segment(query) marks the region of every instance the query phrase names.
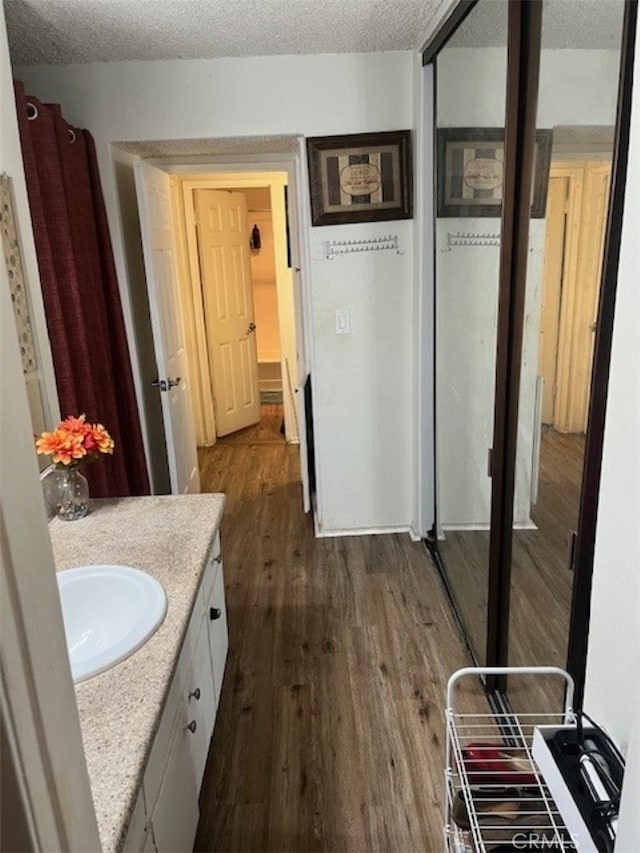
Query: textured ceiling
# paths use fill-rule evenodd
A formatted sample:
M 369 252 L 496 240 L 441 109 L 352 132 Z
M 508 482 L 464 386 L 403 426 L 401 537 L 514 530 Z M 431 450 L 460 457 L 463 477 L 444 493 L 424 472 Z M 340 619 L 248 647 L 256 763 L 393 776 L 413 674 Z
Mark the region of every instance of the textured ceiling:
M 7 26 L 13 63 L 18 65 L 79 63 L 101 61 L 195 58 L 281 54 L 305 54 L 377 51 L 418 48 L 443 0 L 5 0 Z
M 621 44 L 622 24 L 625 0 L 544 0 L 543 10 L 542 47 L 549 49 L 619 49 Z M 507 0 L 480 0 L 447 45 L 453 47 L 478 47 L 505 46 L 507 37 Z

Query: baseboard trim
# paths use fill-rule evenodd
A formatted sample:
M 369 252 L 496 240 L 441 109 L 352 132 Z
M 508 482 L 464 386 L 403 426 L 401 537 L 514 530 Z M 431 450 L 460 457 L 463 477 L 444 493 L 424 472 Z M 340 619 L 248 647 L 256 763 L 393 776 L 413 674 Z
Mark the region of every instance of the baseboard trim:
M 333 538 L 349 536 L 383 535 L 383 534 L 404 533 L 411 535 L 411 528 L 408 526 L 390 526 L 388 527 L 374 527 L 366 528 L 344 529 L 320 530 L 316 527 L 316 538 Z
M 492 526 L 488 523 L 477 523 L 443 524 L 438 527 L 438 539 L 446 539 L 446 532 L 488 532 Z M 512 525 L 514 530 L 538 530 L 537 526 L 530 518 L 528 521 L 520 522 L 516 522 Z

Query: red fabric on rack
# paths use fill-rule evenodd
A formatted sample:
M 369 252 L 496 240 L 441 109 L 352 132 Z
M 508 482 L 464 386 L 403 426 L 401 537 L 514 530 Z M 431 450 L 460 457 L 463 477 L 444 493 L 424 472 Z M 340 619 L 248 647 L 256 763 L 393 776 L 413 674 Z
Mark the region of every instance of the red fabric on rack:
M 22 152 L 45 310 L 62 416 L 85 413 L 89 421 L 103 423 L 115 440 L 115 454 L 85 467 L 93 497 L 108 497 L 149 494 L 149 483 L 121 302 L 93 139 L 86 130 L 73 128 L 63 119 L 59 105 L 46 105 L 26 94 L 19 81 L 15 87 Z M 29 118 L 28 105 L 37 110 L 37 116 Z

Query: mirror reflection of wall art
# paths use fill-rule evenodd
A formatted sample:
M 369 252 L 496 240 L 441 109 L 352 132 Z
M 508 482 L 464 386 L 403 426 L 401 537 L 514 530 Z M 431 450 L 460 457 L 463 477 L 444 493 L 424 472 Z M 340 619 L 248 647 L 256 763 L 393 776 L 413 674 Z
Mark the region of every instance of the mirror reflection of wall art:
M 312 222 L 313 226 L 412 218 L 411 148 L 411 132 L 407 130 L 386 132 L 307 138 L 307 148 L 311 194 Z
M 437 216 L 442 217 L 501 217 L 504 153 L 504 128 L 440 128 L 437 132 L 437 159 L 438 183 Z M 536 138 L 531 217 L 543 219 L 545 215 L 552 140 L 552 130 L 536 130 Z

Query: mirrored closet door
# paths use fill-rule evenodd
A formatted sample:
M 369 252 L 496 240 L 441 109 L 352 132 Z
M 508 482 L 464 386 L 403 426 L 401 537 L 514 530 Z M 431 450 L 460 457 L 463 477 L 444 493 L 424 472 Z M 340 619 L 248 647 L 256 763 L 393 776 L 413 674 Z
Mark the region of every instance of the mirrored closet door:
M 492 446 L 499 283 L 501 208 L 507 68 L 507 0 L 480 0 L 436 59 L 436 94 L 437 200 L 435 277 L 436 357 L 437 529 L 438 546 L 450 592 L 455 602 L 477 662 L 486 662 L 491 481 L 488 475 L 488 449 Z
M 436 521 L 431 547 L 472 654 L 478 664 L 494 666 L 566 666 L 577 680 L 579 701 L 584 678 L 590 590 L 619 237 L 625 179 L 637 4 L 616 0 L 603 4 L 563 0 L 521 3 L 508 0 L 463 0 L 432 48 L 425 51 L 425 63 L 435 62 L 437 216 L 435 221 Z M 534 698 L 517 678 L 487 680 L 516 709 L 556 710 L 561 702 L 558 686 L 543 684 Z
M 591 6 L 578 21 L 573 6 L 560 0 L 543 3 L 536 129 L 546 148 L 544 170 L 540 158 L 534 167 L 534 191 L 542 201 L 529 222 L 528 253 L 520 380 L 508 637 L 508 664 L 566 666 L 573 581 L 571 554 L 579 518 L 594 347 L 610 194 L 625 0 L 611 0 L 597 9 Z M 557 679 L 539 680 L 509 678 L 508 695 L 513 709 L 560 707 L 562 686 Z M 540 695 L 529 695 L 534 688 Z

